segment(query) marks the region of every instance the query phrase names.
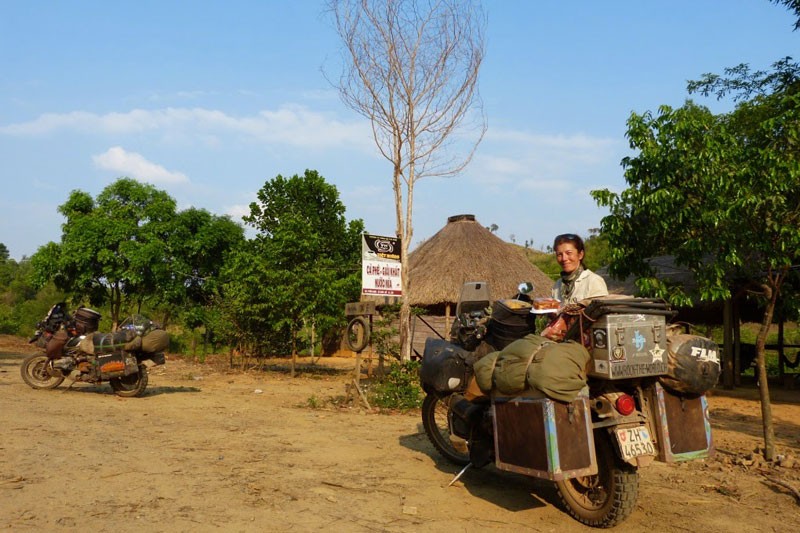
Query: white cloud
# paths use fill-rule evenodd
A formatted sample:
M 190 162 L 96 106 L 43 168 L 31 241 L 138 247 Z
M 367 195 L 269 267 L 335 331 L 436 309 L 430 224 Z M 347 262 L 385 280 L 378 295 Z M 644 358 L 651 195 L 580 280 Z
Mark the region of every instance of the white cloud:
M 126 151 L 121 146 L 115 146 L 103 153 L 92 157 L 94 164 L 99 168 L 116 172 L 136 179 L 154 184 L 170 184 L 189 183 L 189 178 L 181 172 L 170 172 L 162 166 L 149 161 L 140 154 Z
M 240 223 L 242 222 L 242 217 L 250 215 L 250 208 L 249 204 L 238 204 L 225 207 L 224 214 L 229 215 L 231 218 L 233 220 Z
M 220 111 L 201 108 L 168 108 L 157 110 L 136 109 L 123 113 L 98 114 L 81 111 L 60 114 L 48 113 L 28 122 L 0 126 L 0 134 L 15 136 L 41 136 L 63 131 L 73 131 L 86 134 L 133 134 L 152 133 L 166 139 L 177 138 L 193 138 L 205 144 L 209 138 L 216 139 L 225 135 L 237 135 L 253 142 L 280 144 L 313 149 L 347 146 L 353 146 L 374 151 L 371 131 L 367 120 L 346 122 L 335 119 L 331 115 L 311 110 L 303 106 L 287 105 L 274 110 L 264 110 L 250 116 L 236 117 Z
M 556 135 L 537 134 L 522 130 L 496 129 L 490 128 L 472 164 L 467 170 L 467 174 L 473 181 L 496 191 L 506 189 L 553 194 L 573 193 L 577 191 L 595 189 L 598 178 L 607 182 L 619 172 L 619 161 L 625 145 L 621 141 L 582 134 Z

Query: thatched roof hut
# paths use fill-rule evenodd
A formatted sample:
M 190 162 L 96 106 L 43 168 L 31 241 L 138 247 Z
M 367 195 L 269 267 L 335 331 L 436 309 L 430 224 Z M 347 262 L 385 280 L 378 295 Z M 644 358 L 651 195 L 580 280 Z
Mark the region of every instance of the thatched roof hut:
M 474 215 L 456 215 L 448 218 L 447 223 L 440 231 L 419 246 L 409 255 L 410 303 L 414 306 L 427 308 L 430 314 L 451 314 L 455 309 L 463 284 L 468 281 L 484 281 L 489 283 L 492 299 L 513 297 L 520 282 L 529 281 L 534 284 L 534 296 L 539 297 L 549 296 L 553 281 L 527 259 L 520 249 L 503 241 L 476 221 Z

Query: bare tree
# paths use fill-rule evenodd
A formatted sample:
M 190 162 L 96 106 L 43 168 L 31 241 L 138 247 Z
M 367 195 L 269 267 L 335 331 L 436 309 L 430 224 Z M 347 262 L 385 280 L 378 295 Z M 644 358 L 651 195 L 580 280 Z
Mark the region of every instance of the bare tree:
M 485 15 L 476 0 L 330 0 L 329 6 L 334 17 L 336 29 L 343 42 L 344 68 L 336 86 L 347 105 L 371 121 L 374 139 L 382 155 L 392 163 L 392 183 L 395 203 L 396 233 L 401 240 L 404 296 L 400 316 L 401 357 L 407 361 L 411 355 L 409 290 L 413 281 L 408 274 L 408 248 L 413 235 L 412 214 L 415 181 L 427 176 L 452 176 L 460 172 L 470 161 L 486 130 L 486 123 L 478 90 L 478 72 L 484 56 Z

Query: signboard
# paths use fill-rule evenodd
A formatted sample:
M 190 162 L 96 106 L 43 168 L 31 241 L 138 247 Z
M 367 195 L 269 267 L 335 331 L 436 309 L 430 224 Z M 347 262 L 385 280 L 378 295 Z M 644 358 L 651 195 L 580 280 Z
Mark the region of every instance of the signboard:
M 400 239 L 393 237 L 374 236 L 364 234 L 362 238 L 362 295 L 377 295 L 402 296 L 401 252 Z

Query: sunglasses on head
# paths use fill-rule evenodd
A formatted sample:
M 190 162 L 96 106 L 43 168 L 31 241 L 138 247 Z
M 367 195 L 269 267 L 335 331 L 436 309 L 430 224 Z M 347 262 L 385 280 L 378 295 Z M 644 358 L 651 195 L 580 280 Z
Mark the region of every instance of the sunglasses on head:
M 580 239 L 581 238 L 577 235 L 572 233 L 567 233 L 559 235 L 553 240 L 557 241 L 562 240 L 568 240 L 572 241 Z

